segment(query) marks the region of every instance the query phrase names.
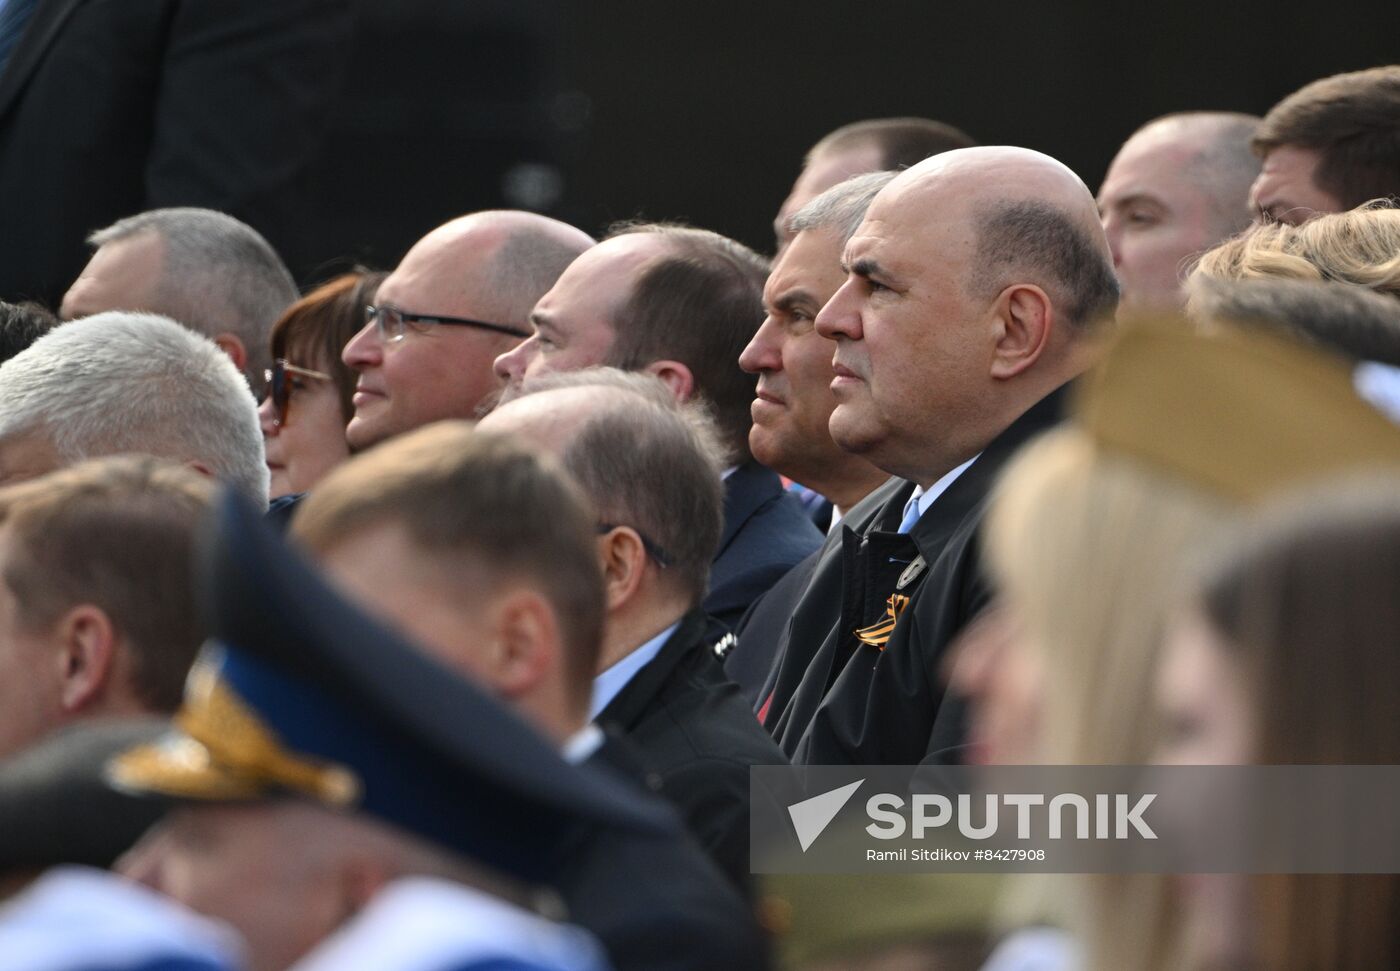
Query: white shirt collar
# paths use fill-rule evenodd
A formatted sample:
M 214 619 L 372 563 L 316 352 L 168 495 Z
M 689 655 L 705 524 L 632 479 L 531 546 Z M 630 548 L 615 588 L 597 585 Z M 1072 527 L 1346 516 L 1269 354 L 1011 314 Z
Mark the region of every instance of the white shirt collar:
M 677 621 L 596 676 L 594 680 L 592 700 L 589 717 L 591 721 L 601 713 L 643 667 L 655 658 L 666 641 L 679 627 L 681 621 Z
M 571 764 L 581 764 L 589 759 L 601 746 L 604 740 L 604 734 L 598 726 L 590 722 L 568 739 L 562 747 L 561 754 L 565 761 Z
M 827 529 L 827 536 L 835 533 L 840 522 L 844 515 L 845 511 L 833 504 L 832 511 L 832 517 Z

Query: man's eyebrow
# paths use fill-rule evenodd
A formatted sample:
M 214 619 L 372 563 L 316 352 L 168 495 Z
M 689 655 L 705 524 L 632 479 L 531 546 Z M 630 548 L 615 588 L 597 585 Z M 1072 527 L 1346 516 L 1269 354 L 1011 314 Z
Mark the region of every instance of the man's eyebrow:
M 1101 203 L 1099 207 L 1101 212 L 1107 208 L 1120 208 L 1132 205 L 1145 203 L 1157 206 L 1164 206 L 1163 201 L 1157 196 L 1146 190 L 1140 190 L 1113 200 L 1107 204 Z
M 782 311 L 790 311 L 796 307 L 817 305 L 821 304 L 814 293 L 804 289 L 798 288 L 785 292 L 772 302 L 771 308 Z
M 875 259 L 865 257 L 856 260 L 847 267 L 847 272 L 859 276 L 866 278 L 885 275 L 885 271 Z
M 529 322 L 536 332 L 545 329 L 553 330 L 555 329 L 551 319 L 548 314 L 536 311 L 532 311 L 529 318 Z

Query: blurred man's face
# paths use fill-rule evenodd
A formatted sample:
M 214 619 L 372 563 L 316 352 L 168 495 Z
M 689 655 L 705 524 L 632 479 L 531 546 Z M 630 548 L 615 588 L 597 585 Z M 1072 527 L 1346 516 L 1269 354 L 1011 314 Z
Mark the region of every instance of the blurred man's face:
M 250 971 L 283 971 L 349 917 L 339 878 L 318 835 L 316 808 L 289 801 L 187 805 L 173 811 L 118 863 L 120 872 L 204 915 L 229 923 L 249 945 Z
M 836 403 L 831 388 L 835 344 L 815 331 L 816 315 L 845 280 L 840 263 L 842 241 L 833 230 L 813 230 L 801 231 L 778 259 L 764 289 L 765 320 L 738 360 L 744 370 L 759 376 L 752 412 L 754 423 L 748 439 L 755 458 L 764 464 L 799 481 L 844 456 L 832 440 L 827 426 Z
M 153 307 L 153 295 L 159 280 L 163 260 L 164 242 L 156 232 L 138 232 L 133 235 L 101 245 L 62 299 L 60 314 L 63 319 L 68 320 L 114 310 L 140 311 Z
M 575 259 L 537 304 L 531 316 L 533 335 L 513 350 L 495 360 L 496 375 L 506 384 L 501 401 L 513 399 L 524 379 L 549 373 L 574 371 L 608 363 L 615 334 L 614 322 L 628 301 L 637 280 L 647 265 L 666 253 L 669 245 L 662 235 L 644 232 L 621 235 L 597 244 Z
M 373 323 L 367 325 L 343 348 L 342 359 L 360 375 L 353 401 L 355 411 L 346 429 L 347 442 L 360 449 L 438 420 L 474 418 L 479 407 L 500 389 L 491 362 L 522 339 L 496 331 L 463 324 L 406 323 L 402 340 L 384 341 Z M 500 309 L 492 294 L 489 268 L 495 239 L 479 234 L 475 237 L 447 233 L 430 235 L 418 243 L 379 288 L 374 305 L 408 313 L 463 318 L 527 330 L 523 322 L 496 319 Z
M 1181 282 L 1192 258 L 1215 245 L 1247 221 L 1248 200 L 1242 196 L 1233 203 L 1236 219 L 1223 218 L 1221 210 L 1230 210 L 1193 176 L 1193 164 L 1201 149 L 1200 136 L 1184 135 L 1169 126 L 1152 126 L 1129 139 L 1112 162 L 1099 193 L 1098 201 L 1104 229 L 1122 288 L 1124 305 L 1176 309 L 1183 301 Z
M 1262 169 L 1250 192 L 1250 208 L 1260 218 L 1297 226 L 1318 214 L 1342 211 L 1344 207 L 1338 198 L 1314 185 L 1313 176 L 1321 157 L 1318 150 L 1290 145 L 1280 145 L 1269 152 L 1265 157 Z
M 58 681 L 62 656 L 52 630 L 32 629 L 21 620 L 19 602 L 4 577 L 16 553 L 14 537 L 8 526 L 0 526 L 0 759 L 10 756 L 36 742 L 62 725 L 63 717 Z
M 483 618 L 476 616 L 474 601 L 465 593 L 473 586 L 460 570 L 446 570 L 445 559 L 422 550 L 399 521 L 388 519 L 357 531 L 319 553 L 317 560 L 324 571 L 353 601 L 404 631 L 427 652 L 480 684 L 491 685 L 490 642 L 477 627 Z

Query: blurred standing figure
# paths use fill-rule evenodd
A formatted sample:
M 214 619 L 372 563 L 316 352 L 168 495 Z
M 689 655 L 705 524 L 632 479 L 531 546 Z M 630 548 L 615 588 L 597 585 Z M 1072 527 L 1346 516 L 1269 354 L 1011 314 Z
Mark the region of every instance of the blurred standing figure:
M 218 0 L 124 0 L 120 4 L 87 0 L 8 0 L 0 6 L 0 224 L 7 229 L 0 243 L 0 299 L 39 298 L 53 305 L 83 264 L 83 242 L 90 232 L 127 214 L 162 207 L 195 205 L 226 211 L 254 225 L 277 245 L 301 216 L 298 188 L 307 175 L 349 64 L 352 16 L 348 0 Z
M 339 276 L 294 303 L 274 325 L 271 339 L 272 367 L 267 374 L 267 392 L 259 411 L 271 479 L 270 498 L 307 491 L 350 454 L 344 429 L 354 412 L 353 397 L 357 375 L 341 361 L 341 350 L 364 324 L 366 311 L 386 273 L 360 271 Z
M 1098 195 L 1100 212 L 1121 286 L 1124 306 L 1175 308 L 1183 302 L 1182 279 L 1190 259 L 1246 227 L 1249 222 L 1249 192 L 1260 166 L 1249 145 L 1259 119 L 1250 115 L 1221 112 L 1191 112 L 1164 116 L 1142 126 L 1125 142 L 1109 167 Z
M 1253 149 L 1263 158 L 1263 168 L 1251 190 L 1250 206 L 1261 219 L 1298 224 L 1317 214 L 1347 210 L 1375 198 L 1400 195 L 1400 64 L 1333 76 L 1310 83 L 1279 102 L 1265 115 L 1253 140 Z

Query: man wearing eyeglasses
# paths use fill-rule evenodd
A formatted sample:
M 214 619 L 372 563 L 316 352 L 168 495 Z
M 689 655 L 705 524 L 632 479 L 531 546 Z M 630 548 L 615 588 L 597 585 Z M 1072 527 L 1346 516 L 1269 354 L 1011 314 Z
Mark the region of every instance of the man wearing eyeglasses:
M 548 290 L 569 263 L 593 243 L 585 233 L 554 219 L 519 211 L 486 211 L 460 217 L 432 231 L 415 244 L 379 289 L 364 328 L 344 347 L 344 363 L 360 373 L 346 439 L 353 448 L 364 448 L 411 429 L 445 418 L 472 418 L 500 387 L 492 368 L 493 360 L 531 334 L 527 318 L 536 300 Z

